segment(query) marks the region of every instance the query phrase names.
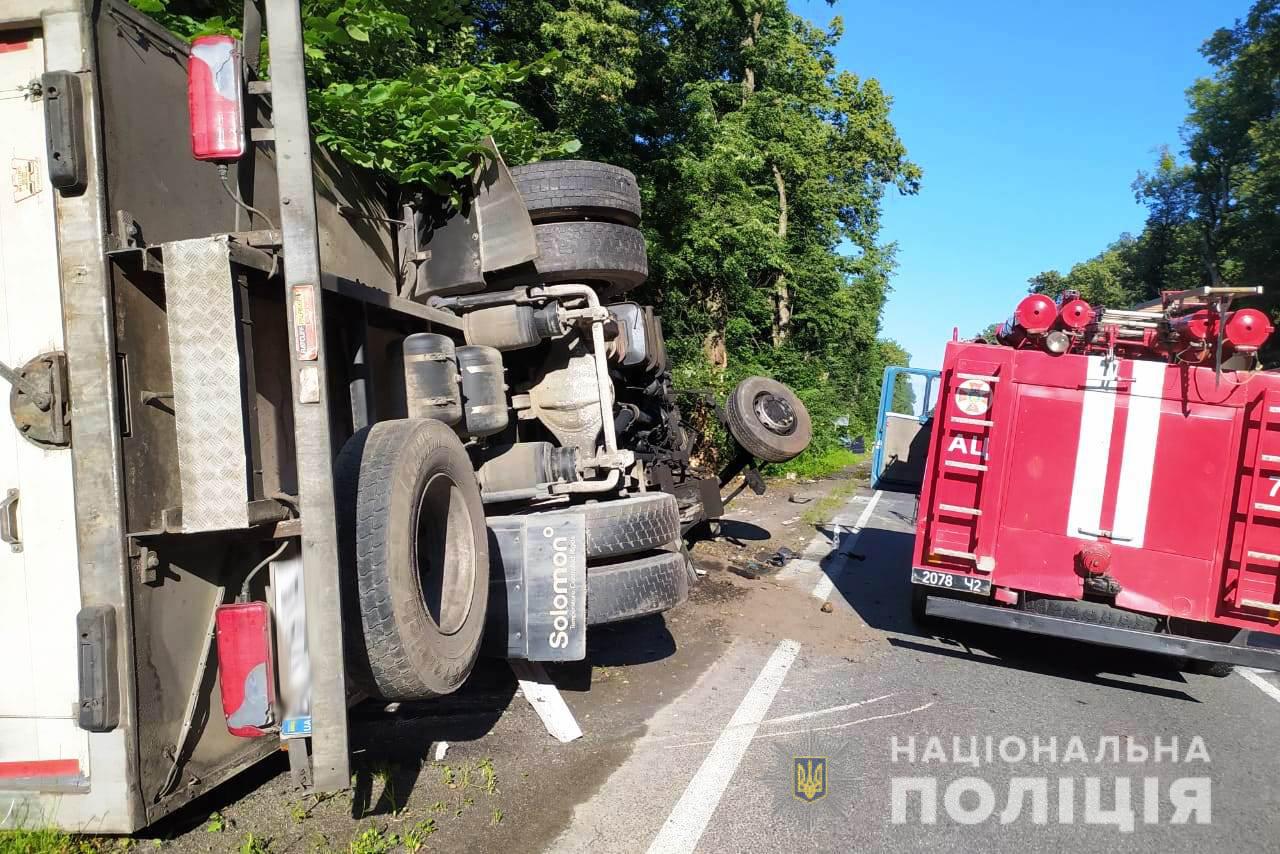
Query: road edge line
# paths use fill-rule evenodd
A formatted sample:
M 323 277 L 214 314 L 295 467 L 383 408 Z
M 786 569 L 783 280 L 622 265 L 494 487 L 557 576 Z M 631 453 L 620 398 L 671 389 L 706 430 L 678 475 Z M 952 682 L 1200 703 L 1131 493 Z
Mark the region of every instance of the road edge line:
M 820 601 L 824 602 L 829 598 L 835 587 L 835 575 L 842 574 L 847 559 L 834 561 L 828 571 L 824 572 L 813 589 L 812 596 Z M 883 492 L 877 489 L 873 494 L 855 523 L 848 546 L 851 550 L 856 545 L 860 536 L 870 519 L 875 508 Z M 833 545 L 833 551 L 844 548 L 843 537 Z
M 786 638 L 775 649 L 694 775 L 670 814 L 648 848 L 649 854 L 691 854 L 695 849 L 731 780 L 801 648 L 800 643 Z
M 1267 672 L 1254 668 L 1237 667 L 1237 672 L 1244 678 L 1272 699 L 1280 703 L 1280 688 L 1265 679 L 1260 673 Z

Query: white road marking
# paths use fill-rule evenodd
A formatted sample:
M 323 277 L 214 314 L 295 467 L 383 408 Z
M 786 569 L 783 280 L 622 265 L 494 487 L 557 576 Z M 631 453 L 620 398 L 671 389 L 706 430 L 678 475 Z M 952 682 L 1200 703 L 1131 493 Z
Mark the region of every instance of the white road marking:
M 789 639 L 781 642 L 770 657 L 694 776 L 648 849 L 651 854 L 675 854 L 694 851 L 721 798 L 783 682 L 801 647 L 799 643 Z
M 831 536 L 821 532 L 817 533 L 801 553 L 800 557 L 791 561 L 775 576 L 780 582 L 816 571 L 820 568 L 820 561 L 835 548 L 838 548 L 843 536 L 843 523 L 835 522 L 856 503 L 870 501 L 874 497 L 858 494 L 851 497 L 831 522 L 833 530 Z
M 902 711 L 867 717 L 841 723 L 819 727 L 807 727 L 775 732 L 757 733 L 752 736 L 752 740 L 760 740 L 793 735 L 844 729 L 868 722 L 902 717 L 931 708 L 935 703 L 931 701 L 920 706 Z M 713 743 L 710 741 L 691 741 L 662 746 L 665 749 L 684 749 Z
M 761 723 L 767 725 L 791 722 L 852 709 L 893 697 L 894 693 L 866 700 L 817 710 L 768 719 Z
M 829 598 L 834 588 L 834 576 L 842 572 L 848 560 L 832 561 L 827 571 L 819 579 L 812 592 L 813 597 L 824 602 Z M 882 491 L 876 491 L 859 516 L 851 532 L 852 536 L 848 547 L 853 548 L 857 543 L 859 537 L 869 520 L 882 494 Z M 839 538 L 832 551 L 843 548 L 843 538 Z
M 1271 672 L 1254 668 L 1237 667 L 1237 672 L 1248 681 L 1272 699 L 1280 703 L 1280 688 L 1265 678 L 1263 674 Z
M 582 732 L 572 712 L 540 663 L 511 659 L 509 664 L 517 678 L 522 693 L 538 715 L 549 733 L 563 744 L 583 736 Z

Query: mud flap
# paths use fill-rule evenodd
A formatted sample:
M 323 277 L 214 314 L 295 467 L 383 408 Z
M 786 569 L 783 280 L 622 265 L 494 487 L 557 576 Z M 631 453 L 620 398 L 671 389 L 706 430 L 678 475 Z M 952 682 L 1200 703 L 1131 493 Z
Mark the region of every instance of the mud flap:
M 586 586 L 585 517 L 581 513 L 541 513 L 535 518 L 505 517 L 489 520 L 491 567 L 490 598 L 484 650 L 488 655 L 533 661 L 579 661 L 586 657 Z
M 402 259 L 402 268 L 415 267 L 408 283 L 409 294 L 420 300 L 435 296 L 473 292 L 485 288 L 484 274 L 525 264 L 538 258 L 538 246 L 531 217 L 505 163 L 492 138 L 483 142 L 493 155 L 472 176 L 471 186 L 459 209 L 416 210 L 408 208 L 399 239 L 406 255 Z

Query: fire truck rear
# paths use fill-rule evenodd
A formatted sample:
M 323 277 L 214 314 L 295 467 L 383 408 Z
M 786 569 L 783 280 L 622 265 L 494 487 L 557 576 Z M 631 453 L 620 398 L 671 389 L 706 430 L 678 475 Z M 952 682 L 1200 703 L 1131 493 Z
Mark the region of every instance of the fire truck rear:
M 920 501 L 912 573 L 912 611 L 917 620 L 942 617 L 1176 656 L 1193 668 L 1224 675 L 1232 663 L 1276 668 L 1277 654 L 1249 645 L 1247 630 L 1280 635 L 1280 373 L 1256 370 L 1257 352 L 1273 330 L 1265 313 L 1253 308 L 1231 309 L 1232 300 L 1258 291 L 1251 288 L 1206 288 L 1167 294 L 1146 310 L 1120 311 L 1090 305 L 1071 292 L 1056 301 L 1041 295 L 1026 297 L 990 343 L 951 341 L 946 349 Z

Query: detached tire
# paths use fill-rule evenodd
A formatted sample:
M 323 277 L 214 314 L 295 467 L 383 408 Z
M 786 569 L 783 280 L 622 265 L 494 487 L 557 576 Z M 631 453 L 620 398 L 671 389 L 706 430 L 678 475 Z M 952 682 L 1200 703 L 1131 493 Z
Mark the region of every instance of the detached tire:
M 479 489 L 467 454 L 456 434 L 441 422 L 430 420 L 400 420 L 376 423 L 352 436 L 338 457 L 336 485 L 340 544 L 347 601 L 346 612 L 355 676 L 385 700 L 419 700 L 449 694 L 458 688 L 470 673 L 479 651 L 489 593 L 488 541 Z
M 587 567 L 587 624 L 591 626 L 619 622 L 664 612 L 687 600 L 689 592 L 689 576 L 684 555 L 679 552 L 659 552 L 653 554 Z
M 730 432 L 740 445 L 753 456 L 767 462 L 779 463 L 792 459 L 806 449 L 812 438 L 811 420 L 805 406 L 786 385 L 764 377 L 749 377 L 738 384 L 728 398 L 725 409 Z
M 641 219 L 641 201 L 635 176 L 626 169 L 598 162 L 575 160 L 557 160 L 540 162 L 512 168 L 511 175 L 534 222 L 539 223 L 557 219 L 584 218 L 635 226 Z

